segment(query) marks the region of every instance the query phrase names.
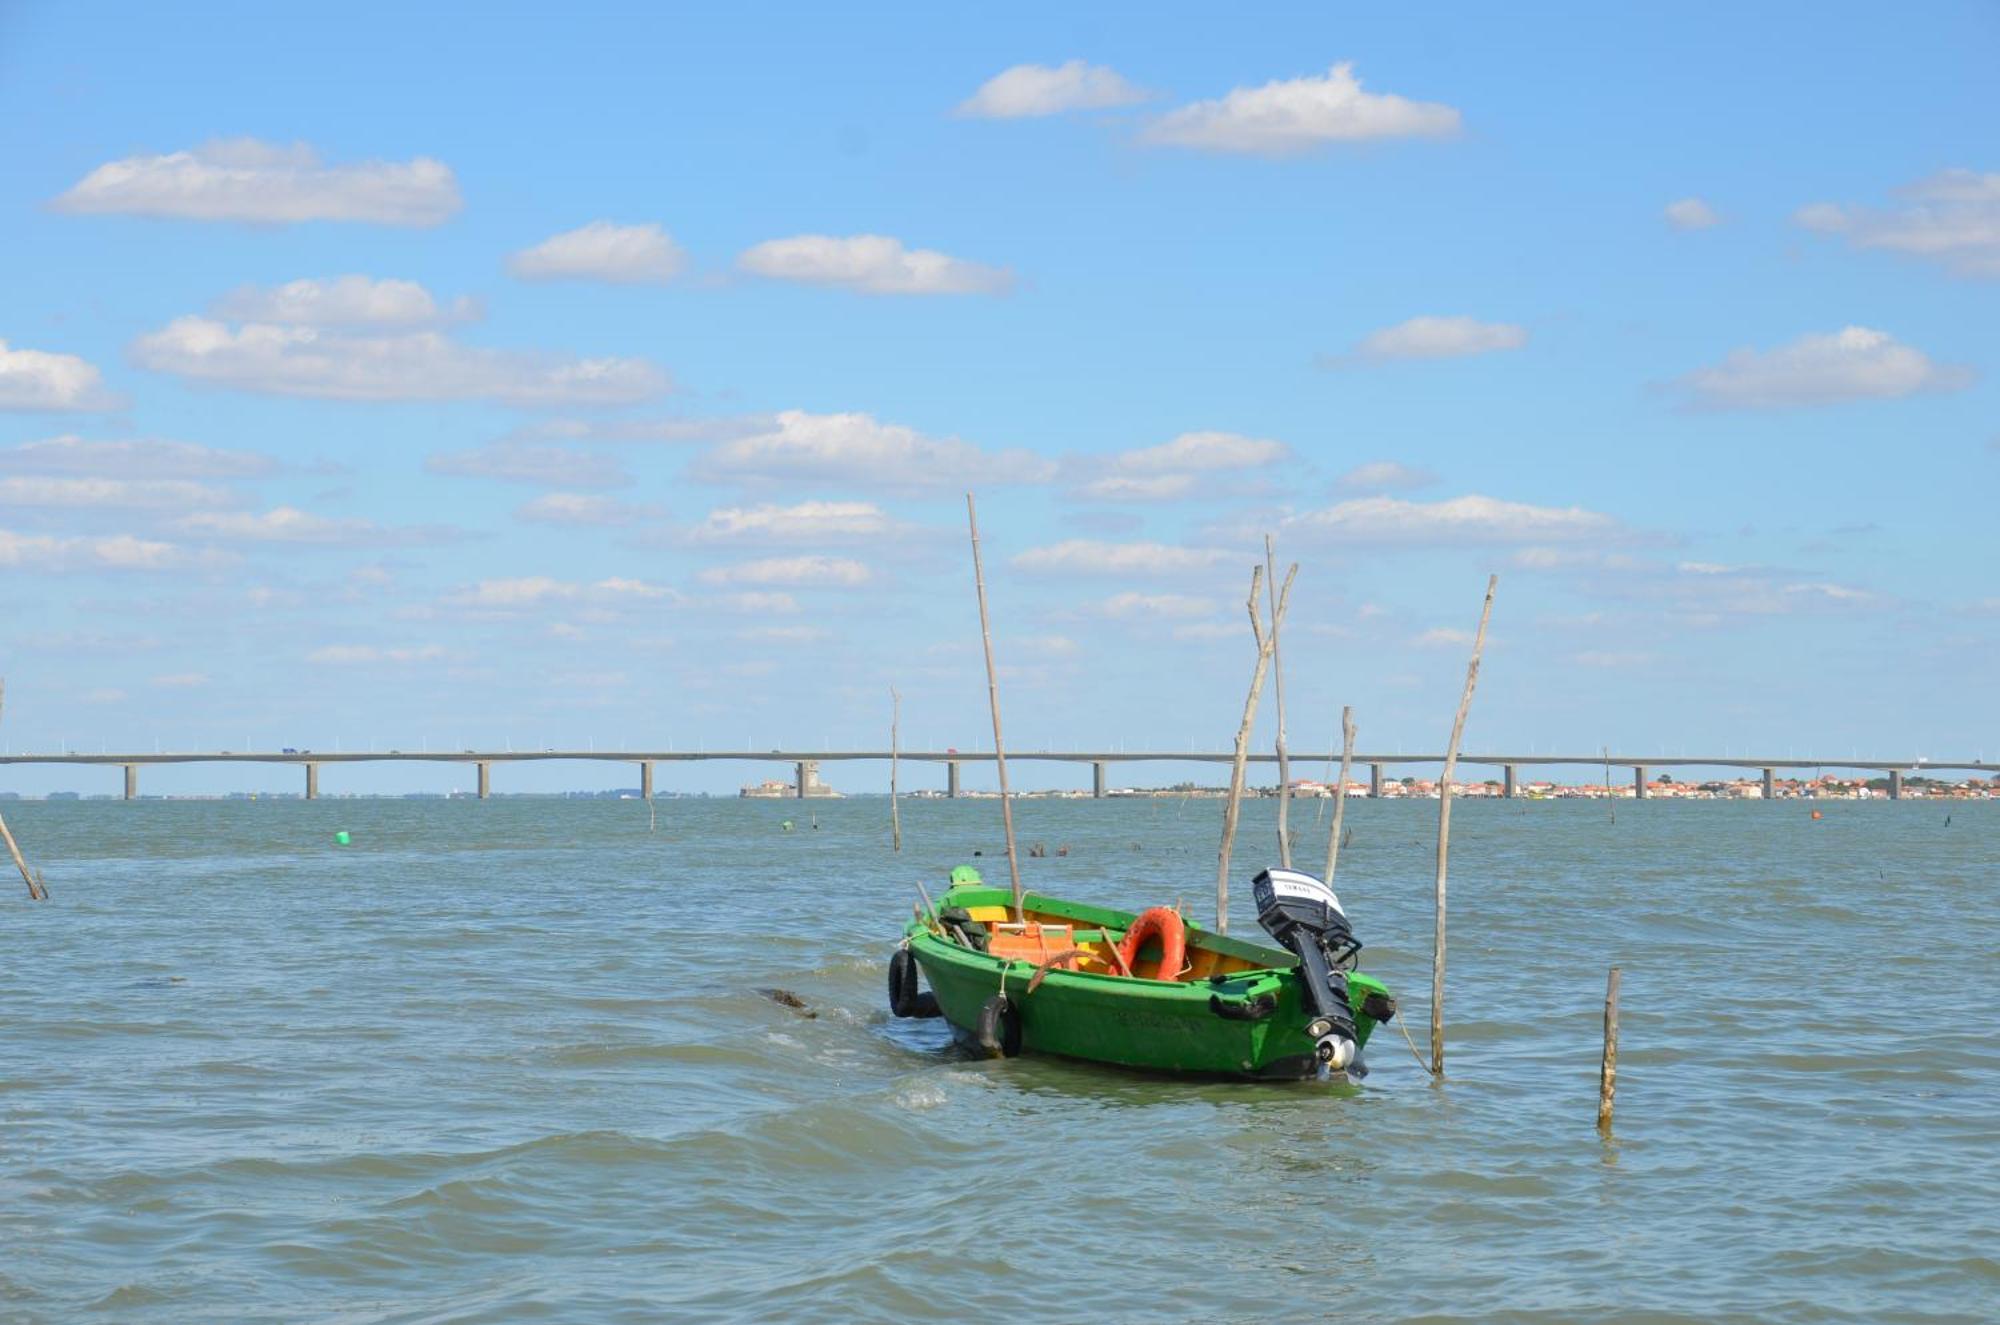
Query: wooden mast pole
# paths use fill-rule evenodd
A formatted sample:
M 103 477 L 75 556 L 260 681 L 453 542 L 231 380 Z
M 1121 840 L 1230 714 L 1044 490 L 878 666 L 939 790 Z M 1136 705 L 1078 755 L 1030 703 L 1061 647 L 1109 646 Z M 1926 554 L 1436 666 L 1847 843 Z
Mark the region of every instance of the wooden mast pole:
M 1444 1053 L 1443 996 L 1446 959 L 1446 886 L 1452 794 L 1451 787 L 1462 733 L 1477 682 L 1483 645 L 1498 577 L 1490 575 L 1464 687 L 1450 735 L 1444 767 L 1439 786 L 1440 812 L 1436 856 L 1434 954 L 1431 1010 L 1432 1076 L 1442 1078 Z
M 1277 615 L 1274 551 L 1272 538 L 1268 533 L 1265 537 L 1266 563 L 1266 591 L 1270 595 L 1272 668 L 1276 711 L 1275 749 L 1279 781 L 1277 820 L 1280 865 L 1288 869 L 1292 866 L 1288 814 L 1291 792 L 1290 766 L 1287 749 L 1286 720 L 1282 662 Z
M 1258 649 L 1258 656 L 1241 723 L 1235 740 L 1229 791 L 1226 798 L 1224 826 L 1218 861 L 1216 933 L 1226 934 L 1228 926 L 1228 884 L 1230 861 L 1246 779 L 1248 744 L 1271 655 L 1271 637 L 1266 634 L 1260 615 L 1259 598 L 1264 568 L 1258 564 L 1253 570 L 1247 608 Z M 1290 591 L 1298 569 L 1295 563 L 1289 571 L 1277 600 L 1274 619 L 1281 618 L 1286 610 Z
M 969 529 L 989 693 L 989 706 L 993 724 L 995 752 L 1014 914 L 1017 922 L 1024 919 L 1023 895 L 1012 815 L 1000 708 L 974 497 L 968 491 L 967 500 Z
M 1355 731 L 1351 706 L 1343 706 L 1342 719 L 1343 747 L 1335 799 L 1335 806 L 1328 846 L 1325 880 L 1329 887 L 1333 885 L 1341 843 L 1342 827 L 1347 784 L 1350 773 L 1354 745 Z

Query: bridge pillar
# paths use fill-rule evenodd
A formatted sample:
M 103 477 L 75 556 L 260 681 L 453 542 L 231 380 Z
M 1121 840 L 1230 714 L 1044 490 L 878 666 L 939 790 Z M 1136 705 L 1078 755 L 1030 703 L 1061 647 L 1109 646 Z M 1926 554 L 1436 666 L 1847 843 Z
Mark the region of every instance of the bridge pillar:
M 1104 798 L 1106 794 L 1106 765 L 1104 761 L 1094 761 L 1092 766 L 1093 770 L 1092 789 L 1093 798 L 1100 799 Z
M 137 792 L 138 770 L 136 765 L 126 763 L 123 767 L 124 775 L 124 799 L 129 801 L 137 798 Z
M 1635 766 L 1634 775 L 1635 799 L 1646 799 L 1648 794 L 1647 785 L 1647 769 L 1643 766 Z
M 1775 769 L 1767 767 L 1762 770 L 1762 797 L 1766 800 L 1775 799 Z
M 805 798 L 809 793 L 810 781 L 816 778 L 817 764 L 810 761 L 800 761 L 795 764 L 795 775 L 794 792 L 795 798 Z
M 1512 764 L 1503 765 L 1503 796 L 1508 799 L 1516 798 L 1518 791 L 1518 781 L 1517 766 Z
M 1370 768 L 1370 783 L 1369 798 L 1381 798 L 1383 794 L 1384 774 L 1384 766 L 1379 763 L 1371 763 Z
M 318 776 L 319 772 L 319 764 L 315 762 L 309 762 L 304 765 L 305 773 L 305 800 L 316 800 L 319 796 Z
M 486 799 L 490 797 L 490 761 L 477 761 L 477 795 L 479 799 Z
M 1889 776 L 1889 797 L 1893 800 L 1901 800 L 1903 792 L 1903 775 L 1901 770 L 1891 769 Z
M 650 801 L 654 796 L 654 763 L 650 761 L 641 761 L 639 765 L 640 775 L 640 787 L 642 799 Z
M 956 760 L 947 762 L 947 798 L 958 798 L 961 793 L 961 772 L 960 765 Z

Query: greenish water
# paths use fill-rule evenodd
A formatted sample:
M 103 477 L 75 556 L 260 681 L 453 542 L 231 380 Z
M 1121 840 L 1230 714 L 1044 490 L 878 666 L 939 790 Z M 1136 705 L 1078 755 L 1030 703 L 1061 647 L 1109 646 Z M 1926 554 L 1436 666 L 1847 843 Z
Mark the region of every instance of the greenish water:
M 662 802 L 657 833 L 638 802 L 371 802 L 8 804 L 8 822 L 48 875 L 54 902 L 0 901 L 0 1320 L 365 1322 L 955 1319 L 1969 1321 L 2000 1317 L 2000 804 L 1828 804 L 1671 804 L 1465 802 L 1454 809 L 1449 1081 L 1431 1086 L 1392 1030 L 1376 1038 L 1363 1086 L 1182 1084 L 1048 1060 L 972 1061 L 936 1023 L 887 1018 L 882 968 L 915 890 L 1000 837 L 992 802 L 906 803 L 903 855 L 887 851 L 886 803 Z M 1127 907 L 1184 899 L 1208 915 L 1219 802 L 1036 802 L 1018 806 L 1022 838 L 1072 850 L 1023 864 L 1030 886 Z M 1433 803 L 1357 802 L 1338 886 L 1376 971 L 1398 991 L 1420 1044 L 1427 1020 Z M 1608 1144 L 1593 1129 L 1604 970 L 1625 967 L 1618 1123 Z M 1233 926 L 1254 933 L 1246 882 L 1271 835 L 1265 802 L 1248 809 Z M 756 991 L 791 988 L 819 1013 L 808 1020 Z

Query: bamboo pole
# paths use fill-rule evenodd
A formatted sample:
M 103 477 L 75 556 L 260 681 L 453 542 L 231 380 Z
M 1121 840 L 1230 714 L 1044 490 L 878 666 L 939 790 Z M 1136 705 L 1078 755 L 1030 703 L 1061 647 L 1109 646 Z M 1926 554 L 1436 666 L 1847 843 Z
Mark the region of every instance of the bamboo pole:
M 1275 748 L 1279 780 L 1277 819 L 1280 865 L 1288 869 L 1292 866 L 1288 816 L 1291 783 L 1289 760 L 1287 751 L 1283 673 L 1275 599 L 1276 584 L 1273 539 L 1268 533 L 1265 537 L 1266 563 L 1266 591 L 1271 597 L 1270 608 L 1272 615 L 1271 650 L 1276 718 Z
M 1612 966 L 1608 974 L 1603 1026 L 1603 1048 L 1601 1062 L 1599 1099 L 1597 1125 L 1601 1132 L 1608 1133 L 1612 1124 L 1615 1093 L 1618 1029 L 1618 1007 L 1621 976 L 1620 967 Z
M 1443 772 L 1439 785 L 1440 811 L 1436 856 L 1434 954 L 1431 1011 L 1431 1071 L 1435 1077 L 1442 1077 L 1444 1056 L 1443 1004 L 1446 957 L 1446 887 L 1453 777 L 1462 733 L 1477 682 L 1484 640 L 1498 577 L 1490 575 L 1464 687 L 1450 735 Z
M 1224 825 L 1218 865 L 1216 933 L 1226 934 L 1228 922 L 1228 882 L 1230 861 L 1246 777 L 1248 744 L 1271 654 L 1271 641 L 1264 631 L 1260 613 L 1259 596 L 1262 587 L 1264 566 L 1254 566 L 1247 607 L 1258 650 L 1257 662 L 1246 701 L 1243 718 L 1235 740 L 1229 792 L 1226 798 Z M 1289 595 L 1298 568 L 1295 563 L 1289 570 L 1274 610 L 1275 617 L 1281 618 L 1287 608 Z
M 1343 706 L 1342 715 L 1343 747 L 1335 799 L 1335 807 L 1328 845 L 1325 881 L 1331 888 L 1335 877 L 1341 840 L 1347 782 L 1350 774 L 1355 734 L 1351 706 Z
M 891 685 L 892 707 L 892 726 L 890 788 L 893 851 L 900 853 L 901 841 L 898 793 L 900 695 L 895 687 Z
M 973 493 L 967 492 L 968 518 L 976 587 L 989 690 L 989 703 L 994 733 L 994 743 L 1015 921 L 1024 920 L 1023 897 L 1008 781 L 1002 724 L 976 515 Z

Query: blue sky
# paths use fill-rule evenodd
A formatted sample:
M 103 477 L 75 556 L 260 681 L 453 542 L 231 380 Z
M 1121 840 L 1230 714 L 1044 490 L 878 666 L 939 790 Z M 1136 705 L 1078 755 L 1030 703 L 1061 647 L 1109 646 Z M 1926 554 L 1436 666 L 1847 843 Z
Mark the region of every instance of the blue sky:
M 1989 527 L 2000 478 L 1998 12 L 1990 6 L 1497 6 L 1047 7 L 942 15 L 932 7 L 489 7 L 479 19 L 403 6 L 153 8 L 0 4 L 0 656 L 8 749 L 878 743 L 896 684 L 910 742 L 974 746 L 985 724 L 962 495 L 979 490 L 1011 739 L 1024 746 L 1226 744 L 1253 656 L 1241 602 L 1265 530 L 1302 566 L 1286 639 L 1292 743 L 1323 745 L 1353 703 L 1366 748 L 1441 745 L 1487 572 L 1502 578 L 1470 747 L 1995 757 L 1990 673 L 2000 627 Z M 510 772 L 523 787 L 629 781 L 588 768 Z M 255 784 L 251 774 L 149 774 L 149 791 Z M 87 775 L 15 770 L 6 785 L 94 787 Z M 756 769 L 688 771 L 686 786 L 729 788 Z M 379 770 L 367 786 L 431 786 L 437 773 Z

